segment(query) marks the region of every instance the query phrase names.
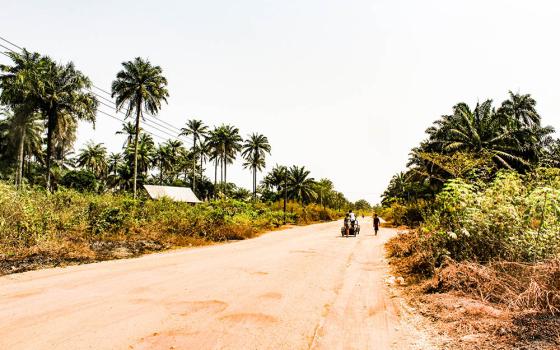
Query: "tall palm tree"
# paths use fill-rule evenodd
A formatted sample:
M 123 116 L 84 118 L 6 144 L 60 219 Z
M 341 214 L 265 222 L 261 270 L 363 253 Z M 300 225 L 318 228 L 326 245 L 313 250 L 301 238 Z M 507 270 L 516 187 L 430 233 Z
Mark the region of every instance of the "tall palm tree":
M 42 154 L 42 137 L 44 130 L 42 116 L 37 113 L 35 113 L 30 116 L 20 111 L 13 112 L 6 111 L 0 114 L 4 114 L 5 119 L 0 120 L 0 157 L 6 160 L 10 163 L 14 160 L 16 160 L 15 184 L 18 188 L 22 185 L 23 172 L 23 168 L 26 158 L 34 157 L 40 157 Z M 13 159 L 16 154 L 17 159 Z
M 98 102 L 92 92 L 85 91 L 91 87 L 91 82 L 86 76 L 76 69 L 72 62 L 65 65 L 59 65 L 47 58 L 44 66 L 34 84 L 34 93 L 39 102 L 39 108 L 47 120 L 46 181 L 46 185 L 47 189 L 51 190 L 51 168 L 53 153 L 55 146 L 55 142 L 56 129 L 60 128 L 60 124 L 63 120 L 69 124 L 77 125 L 77 120 L 84 120 L 94 123 Z M 62 149 L 59 153 L 66 153 L 68 149 Z M 64 136 L 58 133 L 59 137 Z
M 128 122 L 122 124 L 122 129 L 116 132 L 115 134 L 120 135 L 126 135 L 126 139 L 124 144 L 123 145 L 124 149 L 130 146 L 134 141 L 136 132 L 136 127 L 132 122 L 128 121 Z
M 214 168 L 215 172 L 214 181 L 214 189 L 217 185 L 217 170 L 220 163 L 221 153 L 222 155 L 221 149 L 222 151 L 221 141 L 220 137 L 221 129 L 216 127 L 209 132 L 206 141 L 207 145 L 209 149 L 208 153 L 209 159 L 214 162 Z M 214 195 L 216 192 L 214 190 Z
M 21 54 L 10 52 L 5 54 L 13 61 L 13 66 L 7 65 L 0 65 L 0 102 L 11 107 L 14 112 L 11 125 L 12 126 L 11 135 L 12 141 L 16 145 L 17 161 L 15 180 L 16 187 L 19 188 L 21 184 L 23 175 L 24 151 L 26 142 L 27 132 L 36 129 L 38 102 L 33 93 L 34 80 L 41 67 L 45 63 L 45 59 L 37 53 L 32 53 L 24 49 Z
M 199 167 L 199 175 L 202 182 L 203 179 L 203 166 L 206 161 L 210 155 L 211 153 L 211 145 L 208 139 L 208 134 L 207 134 L 204 140 L 199 141 L 198 146 L 196 149 L 196 153 L 199 157 L 200 162 Z
M 96 144 L 91 141 L 90 140 L 80 152 L 78 156 L 77 163 L 78 166 L 83 167 L 92 172 L 98 177 L 102 177 L 106 175 L 108 169 L 107 154 L 107 150 L 103 143 Z
M 266 154 L 270 154 L 271 150 L 271 147 L 268 141 L 267 137 L 261 134 L 254 133 L 248 137 L 242 147 L 242 155 L 245 160 L 244 167 L 248 167 L 252 169 L 253 173 L 253 198 L 256 199 L 257 181 L 257 171 L 261 171 L 265 166 L 265 160 Z
M 196 152 L 198 144 L 203 142 L 205 137 L 208 135 L 208 127 L 200 120 L 195 119 L 187 120 L 186 127 L 182 128 L 180 135 L 188 136 L 193 135 L 193 144 L 191 152 Z M 196 192 L 196 178 L 195 173 L 196 161 L 196 157 L 193 157 L 192 171 L 193 177 L 192 186 L 193 192 Z M 200 155 L 200 159 L 202 159 L 202 155 Z
M 241 137 L 239 133 L 239 129 L 233 126 L 229 125 L 219 127 L 221 128 L 220 137 L 221 153 L 221 157 L 223 169 L 223 181 L 225 185 L 227 182 L 227 164 L 231 164 L 236 158 L 238 152 L 241 151 L 243 139 Z
M 287 185 L 288 189 L 288 193 L 290 197 L 299 201 L 303 205 L 310 202 L 315 199 L 317 195 L 315 191 L 315 182 L 313 178 L 309 177 L 310 171 L 306 170 L 304 166 L 300 167 L 296 166 L 291 166 L 288 171 L 288 181 Z
M 138 57 L 133 60 L 121 63 L 124 69 L 117 73 L 116 79 L 112 84 L 112 97 L 116 97 L 116 107 L 118 111 L 126 106 L 126 117 L 131 117 L 135 112 L 135 130 L 134 151 L 133 174 L 133 195 L 135 199 L 137 195 L 138 147 L 140 131 L 140 121 L 143 116 L 143 112 L 146 111 L 152 114 L 157 114 L 161 108 L 162 101 L 167 103 L 168 92 L 167 87 L 167 79 L 163 76 L 161 67 L 157 66 L 152 66 L 148 60 Z

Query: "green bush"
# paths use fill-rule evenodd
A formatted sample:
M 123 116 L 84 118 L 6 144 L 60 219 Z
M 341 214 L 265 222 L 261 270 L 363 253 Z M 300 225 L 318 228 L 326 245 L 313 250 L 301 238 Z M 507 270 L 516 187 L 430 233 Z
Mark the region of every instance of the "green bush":
M 59 184 L 65 187 L 70 189 L 74 189 L 81 192 L 91 192 L 96 191 L 99 185 L 97 180 L 95 176 L 92 172 L 85 170 L 81 170 L 75 171 L 73 170 L 66 173 L 62 178 Z
M 433 202 L 422 210 L 424 222 L 409 239 L 414 239 L 414 244 L 408 244 L 423 254 L 408 253 L 410 257 L 414 256 L 417 261 L 407 260 L 411 265 L 420 266 L 423 274 L 440 266 L 448 259 L 456 261 L 475 261 L 481 263 L 498 260 L 525 262 L 535 262 L 557 257 L 560 252 L 560 170 L 541 169 L 525 176 L 513 171 L 503 171 L 498 173 L 493 181 L 488 184 L 473 185 L 459 179 L 449 180 Z M 433 265 L 429 270 L 425 268 L 426 263 Z M 402 257 L 395 253 L 393 257 Z M 422 261 L 417 260 L 422 256 Z

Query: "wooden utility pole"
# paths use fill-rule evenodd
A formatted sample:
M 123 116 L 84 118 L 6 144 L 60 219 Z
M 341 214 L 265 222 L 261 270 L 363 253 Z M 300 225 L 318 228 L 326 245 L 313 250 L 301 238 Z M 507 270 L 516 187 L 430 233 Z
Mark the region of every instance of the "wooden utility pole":
M 283 220 L 284 222 L 284 226 L 286 223 L 286 219 L 287 201 L 287 169 L 284 169 L 284 207 L 283 205 L 284 216 Z

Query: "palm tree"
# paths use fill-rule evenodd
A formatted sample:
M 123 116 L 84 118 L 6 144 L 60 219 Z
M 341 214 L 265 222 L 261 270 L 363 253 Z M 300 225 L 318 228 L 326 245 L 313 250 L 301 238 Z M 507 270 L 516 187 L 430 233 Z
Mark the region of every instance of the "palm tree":
M 159 184 L 162 185 L 163 183 L 164 173 L 168 172 L 172 169 L 173 165 L 173 159 L 172 150 L 170 146 L 166 144 L 161 144 L 156 150 L 154 154 L 154 158 L 153 160 L 159 169 L 160 172 L 159 177 Z
M 182 142 L 178 140 L 168 140 L 165 145 L 170 149 L 169 153 L 170 161 L 169 175 L 171 176 L 171 180 L 173 181 L 177 178 L 177 173 L 179 158 L 181 154 L 184 149 Z
M 220 129 L 215 127 L 212 131 L 210 131 L 206 140 L 206 143 L 209 149 L 208 153 L 209 159 L 214 162 L 215 173 L 214 182 L 214 189 L 217 185 L 217 174 L 218 164 L 220 164 L 221 149 L 222 149 L 220 137 Z
M 102 143 L 96 144 L 91 141 L 86 144 L 86 146 L 80 152 L 78 156 L 77 162 L 78 166 L 83 167 L 92 172 L 98 177 L 102 177 L 106 174 L 108 169 L 107 156 L 107 149 Z
M 135 125 L 129 121 L 127 122 L 122 124 L 122 129 L 116 132 L 115 134 L 120 135 L 126 135 L 126 139 L 124 144 L 123 145 L 124 149 L 130 146 L 133 142 L 135 137 L 136 129 Z
M 108 173 L 112 174 L 113 175 L 117 175 L 118 168 L 121 166 L 122 159 L 122 155 L 119 153 L 111 153 L 108 158 L 107 162 L 108 168 Z
M 304 166 L 300 167 L 296 166 L 291 166 L 288 171 L 288 181 L 287 185 L 288 191 L 288 195 L 292 198 L 298 200 L 303 205 L 315 199 L 317 195 L 315 191 L 315 183 L 314 179 L 309 177 L 310 171 L 306 170 Z
M 55 136 L 58 134 L 59 139 L 65 135 L 55 130 L 60 127 L 60 122 L 66 122 L 67 125 L 71 124 L 76 125 L 78 120 L 84 120 L 94 123 L 98 102 L 92 93 L 85 90 L 91 88 L 91 83 L 89 79 L 79 71 L 75 69 L 74 64 L 71 62 L 65 65 L 58 65 L 50 59 L 46 59 L 44 66 L 34 84 L 34 94 L 38 100 L 40 110 L 47 120 L 46 181 L 46 185 L 47 189 L 51 190 L 51 166 L 53 153 L 55 146 Z M 68 150 L 63 148 L 58 152 L 61 154 L 67 153 Z
M 435 125 L 427 130 L 429 137 L 428 141 L 422 151 L 439 151 L 445 153 L 453 153 L 459 151 L 464 151 L 477 153 L 484 152 L 492 155 L 493 160 L 501 167 L 522 169 L 530 166 L 530 162 L 535 160 L 533 155 L 527 153 L 528 143 L 535 142 L 534 138 L 541 139 L 543 135 L 536 135 L 541 131 L 546 135 L 550 130 L 541 130 L 540 126 L 535 129 L 531 127 L 506 125 L 502 118 L 498 117 L 491 105 L 492 101 L 488 100 L 477 105 L 473 111 L 464 103 L 460 103 L 454 107 L 454 114 L 443 117 L 434 123 Z
M 31 53 L 24 49 L 21 54 L 10 52 L 6 54 L 13 62 L 14 66 L 4 65 L 0 65 L 0 70 L 2 73 L 0 76 L 0 102 L 10 106 L 13 110 L 13 115 L 10 134 L 13 144 L 17 145 L 17 163 L 15 179 L 15 184 L 18 189 L 21 185 L 23 175 L 24 153 L 27 136 L 34 137 L 26 133 L 37 129 L 37 125 L 38 114 L 36 114 L 38 107 L 37 99 L 33 96 L 33 88 L 35 76 L 46 60 L 37 53 Z
M 195 152 L 197 148 L 197 142 L 201 142 L 208 134 L 208 127 L 200 120 L 192 119 L 187 121 L 186 127 L 181 129 L 180 135 L 188 136 L 191 135 L 193 136 L 193 141 L 192 152 Z M 196 192 L 196 178 L 195 173 L 196 161 L 196 157 L 193 157 L 192 171 L 193 177 L 192 186 L 193 192 Z M 200 157 L 202 158 L 202 154 Z
M 42 118 L 37 112 L 29 116 L 25 113 L 13 113 L 10 111 L 0 112 L 0 113 L 5 115 L 5 119 L 0 120 L 0 153 L 0 157 L 5 159 L 10 163 L 16 160 L 15 184 L 18 188 L 22 185 L 23 169 L 25 159 L 33 156 L 38 157 L 42 156 L 42 137 L 44 130 Z M 17 153 L 17 159 L 13 158 Z
M 245 160 L 244 167 L 247 168 L 248 167 L 252 169 L 253 173 L 253 198 L 256 199 L 257 181 L 257 171 L 261 171 L 265 166 L 265 159 L 267 152 L 269 155 L 271 151 L 271 147 L 266 136 L 259 134 L 253 133 L 249 138 L 244 141 L 242 155 Z
M 233 126 L 229 125 L 221 126 L 220 138 L 221 136 L 221 157 L 223 169 L 223 182 L 227 184 L 227 164 L 231 164 L 235 159 L 238 153 L 242 148 L 242 144 L 243 140 L 239 134 L 239 129 Z
M 206 137 L 203 141 L 199 141 L 198 147 L 196 149 L 196 153 L 199 157 L 200 162 L 199 173 L 201 180 L 203 179 L 203 165 L 211 154 L 211 147 L 210 143 L 208 139 L 208 133 Z
M 513 121 L 517 127 L 521 127 L 525 126 L 529 127 L 535 125 L 540 124 L 541 117 L 540 116 L 535 109 L 536 101 L 528 94 L 523 95 L 518 93 L 515 94 L 511 91 L 509 91 L 509 99 L 503 102 L 497 112 L 499 116 L 506 118 L 506 121 Z
M 116 79 L 112 84 L 112 97 L 116 97 L 116 106 L 117 110 L 121 110 L 126 104 L 126 117 L 131 117 L 135 112 L 135 130 L 134 151 L 133 174 L 133 195 L 135 199 L 137 195 L 138 149 L 140 130 L 140 121 L 144 111 L 155 114 L 160 110 L 162 101 L 167 103 L 168 92 L 167 88 L 167 79 L 163 76 L 161 67 L 157 66 L 152 66 L 148 60 L 137 57 L 132 61 L 122 62 L 124 69 L 117 73 Z
M 331 198 L 332 193 L 334 189 L 334 186 L 332 181 L 326 178 L 323 178 L 316 182 L 316 187 L 315 191 L 318 195 L 319 199 L 319 204 L 324 208 L 325 208 L 325 204 L 329 202 Z

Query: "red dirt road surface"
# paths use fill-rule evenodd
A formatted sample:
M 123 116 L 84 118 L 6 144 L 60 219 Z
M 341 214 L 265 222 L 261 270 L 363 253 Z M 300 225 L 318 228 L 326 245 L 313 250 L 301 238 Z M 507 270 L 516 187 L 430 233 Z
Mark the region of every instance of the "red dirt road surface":
M 97 349 L 367 349 L 410 349 L 406 339 L 413 338 L 401 325 L 397 303 L 391 298 L 384 281 L 387 276 L 387 265 L 384 259 L 383 243 L 396 232 L 390 229 L 382 228 L 378 237 L 373 236 L 370 219 L 362 222 L 362 232 L 358 237 L 342 238 L 339 233 L 340 222 L 313 225 L 269 233 L 255 239 L 220 245 L 180 250 L 132 259 L 36 271 L 0 277 L 0 349 Z

